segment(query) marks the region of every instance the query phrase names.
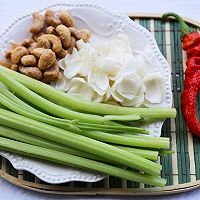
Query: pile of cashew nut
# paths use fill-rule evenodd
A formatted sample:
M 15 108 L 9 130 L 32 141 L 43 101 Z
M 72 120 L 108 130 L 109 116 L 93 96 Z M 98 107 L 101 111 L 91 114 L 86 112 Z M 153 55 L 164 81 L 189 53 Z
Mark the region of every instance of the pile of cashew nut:
M 32 33 L 32 38 L 26 39 L 19 43 L 12 43 L 10 48 L 11 49 L 5 52 L 5 56 L 6 60 L 0 61 L 0 64 L 6 67 L 38 80 L 48 83 L 56 80 L 62 76 L 59 70 L 57 63 L 58 60 L 64 58 L 67 54 L 71 54 L 74 48 L 76 48 L 76 41 L 81 39 L 85 42 L 87 42 L 91 35 L 90 31 L 87 29 L 81 29 L 79 30 L 74 27 L 74 23 L 71 15 L 69 11 L 65 10 L 60 11 L 58 15 L 57 15 L 50 9 L 45 12 L 44 16 L 39 13 L 40 12 L 35 12 L 32 14 L 33 18 L 33 22 L 30 28 L 30 32 Z

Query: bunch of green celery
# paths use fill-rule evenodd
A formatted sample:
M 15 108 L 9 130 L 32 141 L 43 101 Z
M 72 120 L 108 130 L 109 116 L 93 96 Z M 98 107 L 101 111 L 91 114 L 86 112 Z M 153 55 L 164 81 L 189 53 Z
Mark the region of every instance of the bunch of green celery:
M 170 143 L 168 138 L 157 138 L 147 136 L 148 132 L 142 128 L 129 126 L 127 122 L 149 119 L 158 119 L 170 117 L 175 117 L 176 113 L 175 109 L 163 108 L 128 108 L 98 103 L 93 103 L 78 99 L 38 81 L 0 66 L 0 149 L 9 151 L 75 167 L 96 171 L 126 179 L 161 187 L 165 185 L 166 181 L 159 176 L 162 166 L 156 162 L 159 152 L 165 152 L 169 153 Z M 132 168 L 135 170 L 129 170 L 126 168 Z

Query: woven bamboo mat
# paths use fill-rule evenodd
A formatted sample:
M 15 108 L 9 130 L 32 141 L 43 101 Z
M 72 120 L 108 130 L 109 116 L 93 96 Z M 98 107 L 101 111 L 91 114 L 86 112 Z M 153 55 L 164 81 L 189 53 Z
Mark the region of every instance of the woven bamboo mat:
M 166 22 L 162 21 L 158 16 L 147 16 L 131 15 L 134 16 L 138 16 L 137 18 L 131 17 L 135 22 L 139 23 L 153 33 L 161 52 L 168 61 L 171 66 L 172 75 L 173 105 L 177 110 L 177 115 L 176 119 L 168 119 L 166 120 L 162 129 L 162 136 L 169 137 L 171 140 L 172 148 L 177 153 L 165 157 L 161 157 L 159 161 L 163 166 L 162 177 L 167 179 L 167 186 L 164 188 L 157 188 L 146 185 L 124 180 L 118 178 L 110 177 L 102 181 L 95 183 L 72 182 L 58 185 L 51 185 L 43 182 L 33 175 L 25 171 L 16 171 L 9 162 L 3 158 L 0 158 L 0 176 L 3 178 L 16 185 L 33 190 L 42 192 L 62 194 L 87 195 L 156 195 L 174 193 L 191 190 L 200 186 L 200 159 L 200 139 L 194 136 L 189 132 L 182 116 L 180 103 L 183 86 L 185 63 L 186 58 L 181 48 L 180 32 L 178 23 L 174 21 Z M 190 22 L 190 30 L 199 30 L 198 23 L 194 23 Z M 197 99 L 198 105 L 198 113 L 200 116 L 200 94 Z

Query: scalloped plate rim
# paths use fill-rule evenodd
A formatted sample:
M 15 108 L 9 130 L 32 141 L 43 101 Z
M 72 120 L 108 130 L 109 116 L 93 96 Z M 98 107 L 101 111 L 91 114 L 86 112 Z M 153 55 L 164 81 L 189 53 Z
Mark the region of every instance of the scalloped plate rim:
M 167 79 L 165 80 L 168 85 L 168 91 L 169 99 L 168 97 L 167 107 L 171 107 L 172 105 L 172 98 L 171 85 L 170 78 L 171 76 L 170 71 L 170 67 L 163 55 L 161 53 L 153 36 L 149 31 L 140 25 L 131 20 L 128 16 L 122 13 L 111 12 L 111 11 L 105 8 L 93 3 L 87 2 L 84 3 L 80 2 L 74 2 L 74 1 L 69 3 L 69 2 L 53 4 L 37 11 L 42 12 L 48 8 L 63 7 L 67 6 L 68 7 L 85 7 L 101 9 L 101 11 L 105 12 L 110 15 L 117 19 L 120 19 L 127 23 L 126 25 L 133 25 L 131 26 L 138 30 L 138 35 L 140 31 L 147 39 L 154 52 L 154 55 L 157 60 L 163 65 L 165 65 L 165 71 Z M 27 17 L 31 16 L 31 15 L 30 11 L 29 13 L 23 15 L 14 21 L 4 30 L 0 36 L 1 39 L 2 39 L 10 29 L 10 27 L 14 26 L 16 22 L 20 21 Z M 44 178 L 35 173 L 31 170 L 25 167 L 20 170 L 25 170 L 30 172 L 39 177 L 40 179 L 52 184 L 65 183 L 65 182 L 74 181 L 72 180 L 68 180 L 58 182 L 52 181 L 44 180 Z M 161 133 L 161 129 L 164 122 L 164 120 L 157 123 L 156 123 L 155 127 L 157 130 L 159 136 Z M 1 155 L 8 159 L 14 165 L 15 165 L 13 160 L 11 159 L 12 155 L 16 156 L 15 155 L 10 153 L 11 157 L 0 152 L 0 156 Z M 1 40 L 0 44 L 0 48 L 3 45 Z M 106 177 L 102 176 L 102 178 L 95 181 L 98 181 Z M 94 181 L 88 181 L 91 182 L 96 182 Z M 83 181 L 85 180 L 81 180 L 79 181 Z M 74 180 L 77 181 L 79 180 Z

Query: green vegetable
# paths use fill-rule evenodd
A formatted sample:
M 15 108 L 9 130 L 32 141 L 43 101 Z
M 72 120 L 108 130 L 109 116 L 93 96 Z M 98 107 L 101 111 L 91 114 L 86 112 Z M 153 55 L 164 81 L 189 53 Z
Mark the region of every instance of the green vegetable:
M 125 131 L 126 132 L 128 132 L 132 134 L 136 134 L 140 133 L 147 134 L 148 132 L 141 128 L 134 127 L 121 125 L 116 123 L 117 124 L 110 125 L 85 123 L 79 122 L 74 122 L 69 120 L 53 117 L 46 114 L 32 107 L 15 96 L 15 95 L 8 91 L 8 88 L 4 87 L 0 85 L 0 100 L 1 104 L 13 111 L 24 116 L 29 117 L 32 119 L 52 125 L 68 130 L 70 130 L 79 131 L 78 127 L 84 130 L 95 130 L 111 132 L 117 132 L 121 133 Z
M 49 140 L 44 139 L 40 137 L 37 137 L 33 135 L 28 134 L 18 130 L 0 125 L 0 136 L 8 138 L 22 142 L 45 148 L 54 150 L 70 154 L 95 160 L 103 161 L 103 162 L 107 160 L 95 155 L 85 152 L 70 148 L 65 146 L 61 144 L 56 143 Z
M 133 153 L 140 156 L 151 160 L 156 161 L 158 157 L 158 151 L 149 150 L 143 149 L 132 148 L 123 146 L 113 145 L 116 147 L 127 151 L 131 153 Z
M 128 115 L 123 115 L 119 116 L 115 115 L 105 115 L 104 118 L 105 120 L 109 120 L 122 121 L 134 121 L 139 120 L 142 118 L 137 114 L 130 114 Z
M 128 137 L 124 134 L 118 135 L 110 134 L 102 132 L 94 131 L 81 131 L 77 134 L 85 135 L 84 136 L 92 138 L 97 140 L 114 144 L 118 144 L 128 146 L 138 147 L 157 148 L 169 149 L 170 147 L 170 145 L 169 138 L 159 138 L 146 136 L 136 135 L 132 135 L 132 137 Z
M 71 124 L 69 120 L 69 122 L 61 122 L 48 118 L 36 114 L 28 111 L 26 110 L 14 103 L 9 99 L 2 94 L 0 92 L 0 104 L 1 104 L 11 110 L 17 113 L 35 120 L 42 122 L 62 128 L 67 130 L 74 131 L 81 131 L 77 127 L 72 124 L 72 121 Z
M 158 150 L 160 151 L 158 152 L 160 156 L 170 155 L 171 154 L 175 153 L 175 151 L 167 149 L 160 149 L 162 150 Z
M 81 113 L 76 112 L 60 106 L 49 101 L 35 93 L 30 90 L 24 86 L 23 85 L 7 75 L 7 74 L 0 71 L 0 81 L 4 84 L 11 90 L 29 102 L 38 107 L 56 116 L 67 119 L 77 119 L 84 122 L 88 122 L 92 123 L 103 124 L 104 122 L 104 118 L 96 115 L 93 115 Z
M 158 164 L 123 150 L 117 148 L 107 144 L 82 136 L 76 134 L 59 128 L 36 121 L 2 109 L 0 109 L 0 124 L 6 126 L 10 127 L 14 127 L 19 130 L 47 139 L 69 146 L 73 148 L 75 147 L 80 150 L 90 153 L 92 153 L 96 155 L 104 158 L 108 158 L 112 161 L 121 164 L 140 170 L 153 175 L 158 175 L 160 172 L 162 167 Z
M 157 176 L 153 176 L 139 173 L 126 170 L 106 164 L 79 157 L 65 153 L 61 152 L 32 145 L 0 137 L 0 149 L 28 156 L 42 159 L 70 166 L 75 167 L 97 171 L 103 173 L 108 174 L 125 179 L 138 182 L 142 182 L 148 184 L 162 187 L 166 184 L 166 180 L 161 178 Z
M 24 85 L 30 89 L 34 91 L 59 104 L 68 107 L 70 106 L 71 108 L 82 111 L 92 113 L 102 114 L 119 115 L 137 114 L 138 115 L 142 118 L 175 118 L 176 114 L 176 110 L 175 109 L 167 108 L 133 108 L 123 107 L 105 104 L 85 101 L 72 96 L 63 92 L 57 90 L 46 84 L 40 82 L 31 78 L 13 71 L 4 67 L 0 66 L 0 73 L 1 73 L 5 72 Z
M 100 161 L 105 162 L 109 162 L 109 159 L 105 159 L 92 154 L 68 147 L 64 145 L 44 139 L 40 137 L 36 137 L 36 136 L 25 133 L 24 132 L 0 125 L 0 136 L 8 138 L 22 142 L 45 148 L 54 150 L 70 154 L 75 155 L 82 157 Z M 154 151 L 139 149 L 116 146 L 117 147 L 121 149 L 123 149 L 129 152 L 140 156 L 150 160 L 157 160 L 158 152 Z

